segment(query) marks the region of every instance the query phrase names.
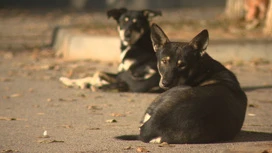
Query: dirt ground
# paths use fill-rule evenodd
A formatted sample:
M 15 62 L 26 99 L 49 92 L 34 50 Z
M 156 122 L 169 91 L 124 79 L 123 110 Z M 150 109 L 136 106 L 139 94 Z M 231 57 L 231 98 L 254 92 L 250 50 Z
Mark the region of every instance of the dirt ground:
M 216 152 L 230 153 L 237 152 L 242 153 L 246 152 L 259 153 L 272 151 L 272 100 L 272 63 L 259 61 L 243 62 L 230 62 L 224 63 L 227 67 L 235 72 L 248 97 L 248 105 L 245 123 L 244 122 L 243 130 L 234 141 L 221 143 L 207 144 L 195 144 L 165 145 L 149 144 L 138 141 L 123 141 L 115 139 L 116 136 L 131 134 L 138 134 L 139 122 L 143 113 L 148 106 L 157 95 L 156 94 L 92 92 L 88 90 L 84 90 L 66 87 L 58 81 L 59 77 L 64 76 L 76 78 L 92 75 L 97 70 L 102 70 L 114 72 L 117 68 L 117 63 L 104 63 L 89 60 L 83 61 L 66 61 L 53 57 L 52 52 L 46 50 L 34 52 L 0 52 L 0 147 L 0 151 L 7 153 L 14 152 L 77 152 L 83 153 L 100 152 L 197 152 L 205 153 Z M 114 120 L 118 122 L 111 122 Z

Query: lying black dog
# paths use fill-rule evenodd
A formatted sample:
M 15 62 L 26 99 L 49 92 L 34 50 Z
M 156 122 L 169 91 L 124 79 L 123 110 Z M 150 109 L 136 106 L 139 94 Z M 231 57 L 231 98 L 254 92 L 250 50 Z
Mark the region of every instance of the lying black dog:
M 110 83 L 99 88 L 105 90 L 117 89 L 121 91 L 143 92 L 147 92 L 158 86 L 159 76 L 156 65 L 156 57 L 153 50 L 152 43 L 150 37 L 150 27 L 149 20 L 156 16 L 161 15 L 161 12 L 157 11 L 147 10 L 138 11 L 128 10 L 124 8 L 119 9 L 114 9 L 107 12 L 108 17 L 113 17 L 116 21 L 118 25 L 118 30 L 121 41 L 121 53 L 120 58 L 121 62 L 118 68 L 118 74 L 115 75 L 103 72 L 102 77 Z M 127 88 L 122 88 L 126 86 L 127 84 Z
M 98 72 L 92 77 L 74 80 L 69 80 L 65 78 L 59 79 L 63 82 L 67 84 L 79 84 L 83 89 L 85 85 L 91 86 L 93 90 L 98 90 L 109 91 L 114 90 L 120 91 L 143 92 L 159 92 L 163 90 L 158 87 L 160 77 L 156 65 L 157 61 L 155 53 L 153 49 L 152 44 L 150 37 L 150 20 L 154 17 L 161 15 L 161 11 L 144 10 L 138 11 L 122 8 L 120 9 L 113 9 L 108 11 L 106 16 L 111 17 L 116 20 L 119 34 L 121 41 L 121 53 L 120 58 L 121 62 L 118 68 L 118 74 L 113 74 L 105 72 Z
M 196 36 L 189 42 L 170 42 L 168 38 L 159 26 L 155 24 L 151 28 L 151 37 L 158 61 L 158 69 L 161 76 L 160 83 L 160 87 L 168 90 L 157 97 L 151 105 L 147 109 L 140 128 L 140 134 L 139 139 L 145 142 L 150 142 L 159 143 L 163 142 L 172 143 L 205 143 L 225 141 L 233 139 L 240 130 L 243 124 L 244 120 L 247 103 L 247 98 L 245 94 L 241 89 L 239 83 L 234 74 L 218 62 L 211 58 L 205 51 L 208 45 L 209 38 L 207 30 L 204 30 Z

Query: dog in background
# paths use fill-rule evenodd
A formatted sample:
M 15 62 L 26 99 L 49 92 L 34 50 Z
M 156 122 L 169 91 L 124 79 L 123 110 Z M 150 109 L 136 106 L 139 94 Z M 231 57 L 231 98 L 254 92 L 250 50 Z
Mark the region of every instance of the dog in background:
M 240 131 L 244 121 L 247 103 L 247 98 L 244 92 L 243 92 L 235 75 L 221 64 L 209 56 L 205 51 L 207 48 L 209 40 L 208 31 L 204 30 L 197 35 L 189 42 L 171 42 L 160 27 L 154 23 L 151 28 L 151 37 L 156 54 L 158 63 L 158 69 L 161 76 L 159 86 L 167 90 L 156 98 L 153 102 L 147 109 L 141 123 L 139 139 L 144 142 L 157 143 L 167 142 L 168 143 L 208 143 L 232 140 Z
M 115 19 L 118 25 L 117 27 L 121 41 L 121 46 L 120 63 L 117 74 L 113 74 L 105 72 L 96 72 L 93 77 L 71 80 L 67 78 L 59 78 L 64 84 L 72 85 L 76 84 L 84 88 L 89 85 L 93 91 L 99 90 L 106 91 L 120 91 L 143 92 L 159 92 L 163 91 L 158 86 L 160 78 L 156 65 L 157 61 L 155 53 L 153 49 L 152 44 L 150 37 L 150 20 L 154 17 L 161 16 L 161 11 L 145 10 L 138 11 L 134 10 L 127 10 L 125 7 L 120 9 L 112 9 L 107 12 L 107 17 Z

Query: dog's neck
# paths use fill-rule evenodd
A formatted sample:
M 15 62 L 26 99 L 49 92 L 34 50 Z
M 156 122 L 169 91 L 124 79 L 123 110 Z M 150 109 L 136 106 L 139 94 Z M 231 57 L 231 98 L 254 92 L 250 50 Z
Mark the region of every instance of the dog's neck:
M 197 71 L 196 73 L 192 72 L 190 79 L 187 82 L 188 85 L 193 86 L 198 86 L 207 85 L 211 83 L 209 82 L 218 83 L 227 83 L 232 80 L 232 84 L 235 79 L 237 84 L 239 84 L 234 74 L 228 70 L 221 64 L 212 58 L 206 53 L 205 53 L 200 60 L 199 64 L 195 65 L 195 66 L 199 68 L 197 69 L 202 71 Z M 226 80 L 225 78 L 234 78 L 230 80 L 228 79 Z M 226 76 L 231 76 L 229 77 L 224 77 Z

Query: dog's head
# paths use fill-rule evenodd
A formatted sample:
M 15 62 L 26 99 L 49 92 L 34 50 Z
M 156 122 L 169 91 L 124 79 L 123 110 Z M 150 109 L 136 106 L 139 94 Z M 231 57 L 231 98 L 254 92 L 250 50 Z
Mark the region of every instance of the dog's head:
M 150 27 L 149 22 L 152 18 L 156 16 L 161 15 L 161 11 L 144 10 L 140 11 L 130 10 L 124 9 L 126 8 L 122 8 L 120 9 L 113 9 L 108 11 L 107 14 L 109 18 L 112 17 L 117 21 L 118 25 L 118 29 L 120 37 L 122 44 L 126 46 L 134 44 L 142 36 L 145 32 L 150 30 Z
M 156 52 L 157 58 L 158 63 L 157 64 L 159 72 L 161 76 L 160 84 L 159 84 L 161 88 L 168 89 L 177 85 L 186 85 L 186 82 L 190 77 L 195 70 L 194 68 L 201 58 L 208 45 L 209 38 L 208 31 L 204 30 L 197 35 L 189 42 L 170 42 L 168 38 L 161 28 L 157 24 L 153 24 L 151 28 L 151 38 L 153 45 L 154 51 Z

